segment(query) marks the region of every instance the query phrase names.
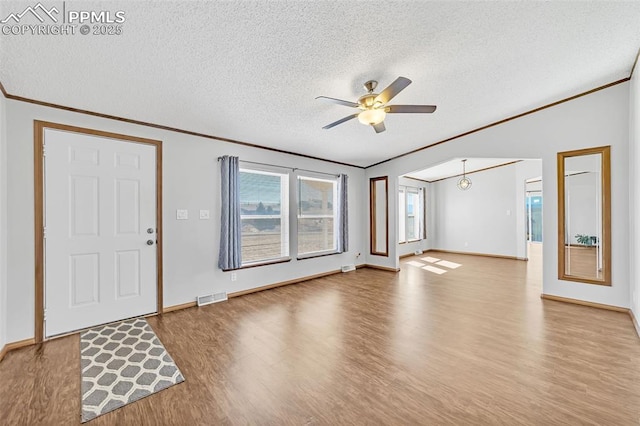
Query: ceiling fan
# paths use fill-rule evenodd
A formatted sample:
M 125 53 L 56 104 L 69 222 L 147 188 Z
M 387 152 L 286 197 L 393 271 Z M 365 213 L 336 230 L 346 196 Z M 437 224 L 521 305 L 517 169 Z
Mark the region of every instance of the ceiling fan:
M 368 93 L 360 97 L 357 102 L 353 102 L 322 96 L 315 98 L 326 100 L 337 104 L 360 109 L 360 112 L 350 115 L 323 127 L 323 129 L 329 129 L 357 117 L 362 124 L 371 125 L 378 134 L 386 130 L 384 122 L 387 113 L 432 113 L 438 108 L 434 105 L 385 105 L 412 82 L 409 78 L 399 77 L 379 94 L 373 92 L 379 83 L 375 80 L 371 80 L 364 83 L 364 86 Z

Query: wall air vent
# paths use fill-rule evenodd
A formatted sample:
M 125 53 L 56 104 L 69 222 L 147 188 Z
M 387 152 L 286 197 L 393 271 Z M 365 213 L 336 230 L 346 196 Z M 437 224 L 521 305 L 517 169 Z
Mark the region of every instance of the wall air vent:
M 354 264 L 348 264 L 350 265 L 345 265 L 341 267 L 341 270 L 343 273 L 353 271 L 356 269 Z
M 227 293 L 225 292 L 219 292 L 221 293 L 208 294 L 210 295 L 197 296 L 197 305 L 202 306 L 210 304 L 224 301 L 228 300 Z

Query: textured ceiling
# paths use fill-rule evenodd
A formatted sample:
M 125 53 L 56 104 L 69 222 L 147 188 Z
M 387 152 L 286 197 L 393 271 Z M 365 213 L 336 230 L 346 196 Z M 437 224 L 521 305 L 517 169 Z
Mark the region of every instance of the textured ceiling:
M 412 172 L 403 176 L 427 181 L 433 181 L 455 176 L 462 174 L 462 162 L 463 158 L 455 158 L 448 161 L 429 168 Z M 473 172 L 518 161 L 520 159 L 510 158 L 464 158 L 467 160 L 465 166 L 467 174 Z
M 122 36 L 85 35 L 62 36 L 0 35 L 0 80 L 10 94 L 188 130 L 362 166 L 366 166 L 504 118 L 629 76 L 640 42 L 640 2 L 330 2 L 240 2 L 114 2 L 66 1 L 66 10 L 124 10 L 126 15 Z M 398 76 L 408 77 L 414 82 L 390 103 L 437 105 L 435 114 L 396 114 L 386 117 L 387 131 L 380 134 L 354 120 L 327 131 L 321 127 L 353 112 L 349 108 L 314 100 L 320 95 L 352 100 L 364 93 L 362 82 L 376 78 L 384 88 Z M 0 19 L 37 2 L 0 2 Z M 44 6 L 62 8 L 62 2 L 42 0 Z

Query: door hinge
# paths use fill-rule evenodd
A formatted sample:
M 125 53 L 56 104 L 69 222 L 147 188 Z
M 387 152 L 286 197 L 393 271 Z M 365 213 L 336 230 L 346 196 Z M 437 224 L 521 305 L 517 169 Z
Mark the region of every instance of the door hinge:
M 43 316 L 43 320 L 46 321 L 47 319 L 47 309 L 44 309 Z
M 45 227 L 43 227 L 43 238 L 46 239 L 47 237 L 47 228 Z
M 46 157 L 46 145 L 44 144 L 43 143 L 42 152 L 43 157 Z

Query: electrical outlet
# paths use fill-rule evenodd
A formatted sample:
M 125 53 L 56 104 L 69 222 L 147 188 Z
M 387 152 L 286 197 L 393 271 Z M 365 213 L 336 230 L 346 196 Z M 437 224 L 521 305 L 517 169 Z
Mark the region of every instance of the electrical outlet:
M 464 245 L 466 247 L 468 247 L 468 242 L 465 242 Z
M 210 214 L 209 210 L 200 210 L 200 216 L 199 216 L 201 220 L 207 220 L 210 218 Z
M 237 274 L 236 272 L 232 272 L 231 275 L 231 281 L 236 281 L 237 279 Z

